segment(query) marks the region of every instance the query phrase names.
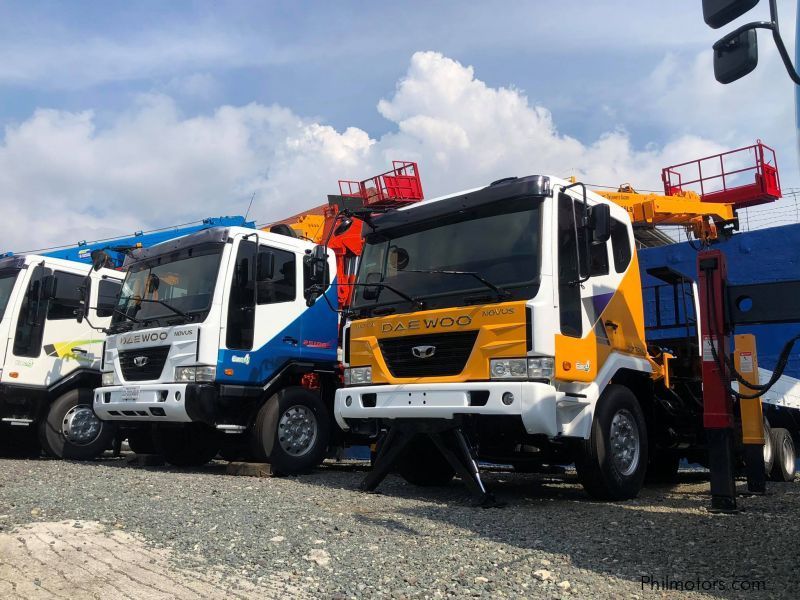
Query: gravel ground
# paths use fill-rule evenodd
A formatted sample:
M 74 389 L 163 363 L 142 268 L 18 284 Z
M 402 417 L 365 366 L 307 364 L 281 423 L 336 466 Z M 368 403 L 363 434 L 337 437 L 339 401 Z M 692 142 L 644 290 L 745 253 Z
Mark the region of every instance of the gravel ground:
M 133 467 L 120 458 L 83 463 L 42 460 L 0 460 L 0 596 L 16 593 L 21 597 L 213 597 L 272 598 L 299 596 L 330 598 L 417 597 L 678 598 L 688 594 L 658 590 L 641 579 L 706 588 L 688 597 L 741 598 L 800 598 L 800 578 L 797 574 L 800 492 L 798 484 L 770 484 L 770 496 L 740 499 L 744 512 L 734 517 L 708 514 L 707 484 L 700 472 L 686 472 L 677 486 L 646 489 L 636 501 L 592 503 L 570 475 L 565 480 L 497 472 L 486 475 L 486 482 L 508 506 L 500 509 L 470 508 L 464 488 L 456 482 L 447 488 L 421 490 L 390 476 L 376 496 L 355 491 L 364 473 L 362 466 L 332 463 L 305 477 L 266 479 L 226 476 L 223 462 L 188 472 L 161 467 Z M 733 586 L 763 589 L 738 592 Z

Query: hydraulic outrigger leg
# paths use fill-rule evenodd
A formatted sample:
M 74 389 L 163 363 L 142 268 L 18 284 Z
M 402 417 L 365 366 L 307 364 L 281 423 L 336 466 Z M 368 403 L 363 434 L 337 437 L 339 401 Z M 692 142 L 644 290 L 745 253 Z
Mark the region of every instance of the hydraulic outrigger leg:
M 397 420 L 388 430 L 375 459 L 373 467 L 361 483 L 361 490 L 373 492 L 388 474 L 411 442 L 417 436 L 428 436 L 433 443 L 471 492 L 475 505 L 486 508 L 502 506 L 485 487 L 481 479 L 478 466 L 460 424 L 441 420 Z

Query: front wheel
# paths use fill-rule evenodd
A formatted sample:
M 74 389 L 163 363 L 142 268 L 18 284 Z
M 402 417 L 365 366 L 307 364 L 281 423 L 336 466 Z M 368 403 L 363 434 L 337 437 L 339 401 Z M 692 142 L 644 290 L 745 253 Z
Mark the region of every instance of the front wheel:
M 319 395 L 302 387 L 287 387 L 274 394 L 262 407 L 258 412 L 252 434 L 252 446 L 255 456 L 260 460 L 270 462 L 276 473 L 290 475 L 307 471 L 323 462 L 328 444 L 331 426 L 330 416 Z
M 200 423 L 191 423 L 177 427 L 167 427 L 159 426 L 154 428 L 153 435 L 154 446 L 157 453 L 162 455 L 167 463 L 179 467 L 192 467 L 201 466 L 212 460 L 219 451 L 220 445 L 218 432 L 210 426 Z
M 636 497 L 642 487 L 648 461 L 648 443 L 645 419 L 636 397 L 628 388 L 618 385 L 608 385 L 598 401 L 589 439 L 584 441 L 576 456 L 576 467 L 579 480 L 591 497 L 603 500 L 622 500 Z
M 67 392 L 55 400 L 51 405 L 46 419 L 41 423 L 39 434 L 41 445 L 48 454 L 58 458 L 84 460 L 94 459 L 110 447 L 115 428 L 112 423 L 100 420 L 94 413 L 92 408 L 93 392 L 88 389 L 75 389 Z

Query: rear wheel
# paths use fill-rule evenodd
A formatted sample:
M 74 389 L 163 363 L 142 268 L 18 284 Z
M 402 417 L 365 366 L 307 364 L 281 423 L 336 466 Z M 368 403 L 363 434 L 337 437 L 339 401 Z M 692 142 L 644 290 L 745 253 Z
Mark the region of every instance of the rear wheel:
M 154 446 L 157 453 L 163 455 L 165 461 L 175 466 L 184 467 L 202 466 L 214 458 L 219 450 L 220 444 L 217 431 L 209 426 L 201 423 L 191 423 L 178 427 L 155 427 L 153 434 Z
M 783 428 L 776 428 L 771 430 L 772 444 L 774 452 L 774 459 L 772 468 L 768 475 L 772 481 L 789 482 L 794 480 L 796 471 L 796 455 L 794 442 L 792 437 L 788 430 Z
M 409 483 L 420 486 L 442 486 L 448 484 L 454 476 L 454 470 L 433 442 L 428 436 L 417 435 L 409 444 L 397 461 L 397 472 Z
M 774 445 L 773 441 L 772 430 L 765 418 L 763 424 L 763 432 L 764 442 L 763 451 L 765 471 L 768 476 L 772 473 L 775 457 Z
M 51 405 L 46 419 L 40 424 L 39 437 L 42 446 L 47 453 L 58 458 L 88 460 L 98 457 L 101 453 L 110 448 L 115 429 L 113 423 L 101 421 L 94 413 L 92 408 L 93 392 L 88 389 L 75 389 L 67 392 L 55 400 Z
M 621 500 L 636 497 L 643 485 L 648 459 L 648 445 L 646 423 L 637 399 L 628 388 L 618 385 L 608 385 L 597 404 L 589 440 L 584 440 L 576 458 L 576 467 L 579 480 L 591 497 L 604 500 Z
M 323 461 L 328 444 L 331 426 L 330 416 L 319 395 L 305 388 L 292 386 L 282 389 L 271 397 L 258 412 L 252 435 L 252 447 L 255 457 L 260 460 L 270 462 L 276 473 L 289 475 L 304 472 L 318 465 Z

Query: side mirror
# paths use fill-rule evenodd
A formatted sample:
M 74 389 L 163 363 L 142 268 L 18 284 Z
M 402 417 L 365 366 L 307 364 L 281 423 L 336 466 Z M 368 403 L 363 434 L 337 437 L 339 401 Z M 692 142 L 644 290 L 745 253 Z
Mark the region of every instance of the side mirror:
M 94 250 L 90 253 L 92 265 L 93 270 L 96 271 L 112 263 L 111 257 L 102 249 Z
M 328 282 L 327 277 L 328 272 L 327 268 L 328 250 L 326 246 L 319 244 L 314 247 L 312 251 L 305 256 L 304 263 L 307 267 L 308 285 L 304 292 L 306 303 L 308 307 L 312 306 L 316 301 L 325 291 Z
M 611 225 L 610 206 L 606 204 L 598 204 L 591 208 L 589 224 L 592 234 L 592 242 L 596 244 L 606 243 L 611 235 Z
M 752 29 L 738 34 L 729 34 L 714 44 L 714 74 L 718 82 L 727 84 L 737 80 L 753 71 L 758 63 L 758 52 L 756 31 Z
M 338 236 L 343 234 L 350 229 L 353 223 L 353 219 L 348 216 L 341 219 L 341 220 L 334 230 L 334 234 Z
M 703 16 L 707 25 L 714 29 L 724 26 L 750 10 L 758 4 L 759 0 L 702 0 Z
M 312 263 L 312 278 L 314 283 L 323 284 L 327 265 L 328 251 L 326 246 L 322 245 L 316 245 L 313 250 L 311 255 Z
M 90 305 L 91 289 L 91 278 L 87 275 L 83 283 L 79 289 L 80 297 L 80 302 L 79 306 L 75 311 L 75 318 L 78 323 L 82 323 L 83 319 L 88 315 Z
M 258 254 L 256 280 L 261 281 L 271 280 L 274 276 L 275 260 L 275 255 L 271 252 L 262 252 Z
M 363 289 L 362 293 L 362 297 L 367 300 L 377 300 L 380 295 L 381 287 L 377 285 L 373 285 L 381 282 L 381 272 L 369 272 L 366 277 L 366 285 Z

